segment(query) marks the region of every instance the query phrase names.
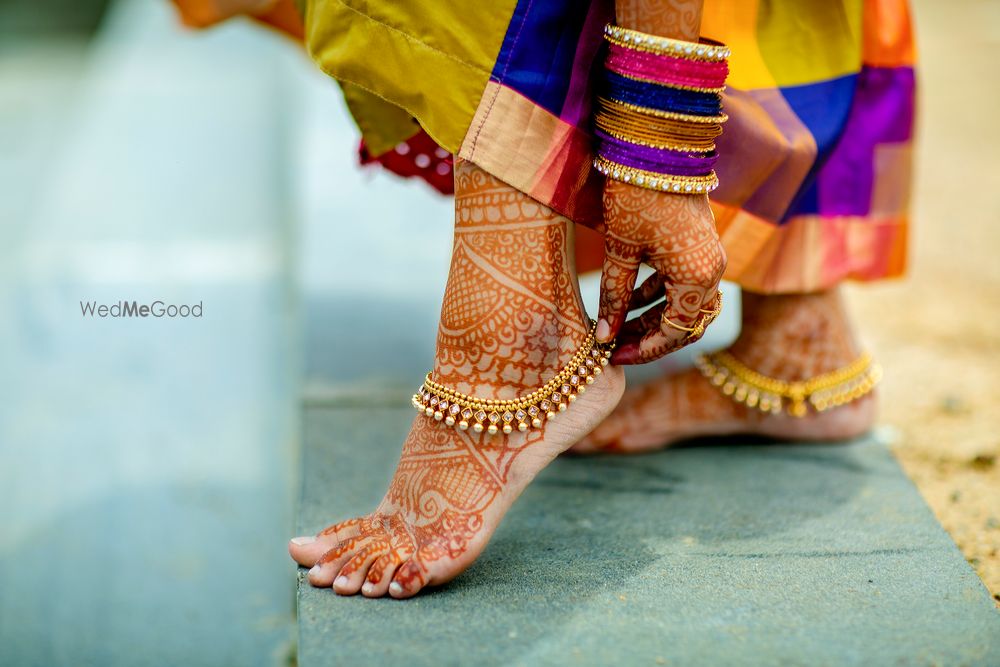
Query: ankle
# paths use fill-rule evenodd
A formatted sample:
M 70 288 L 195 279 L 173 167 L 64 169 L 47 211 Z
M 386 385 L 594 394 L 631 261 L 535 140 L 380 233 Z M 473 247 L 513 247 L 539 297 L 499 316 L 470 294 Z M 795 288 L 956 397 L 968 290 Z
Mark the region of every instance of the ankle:
M 792 295 L 760 295 L 744 291 L 742 327 L 739 336 L 729 350 L 733 356 L 756 372 L 775 378 L 789 380 L 803 380 L 844 367 L 862 354 L 849 317 L 837 288 L 823 292 Z
M 508 400 L 539 387 L 565 366 L 584 342 L 589 328 L 569 259 L 572 240 L 572 222 L 465 161 L 456 165 L 456 215 L 454 247 L 439 329 L 433 379 L 460 392 L 488 398 Z
M 519 328 L 509 324 L 499 331 L 490 326 L 453 335 L 441 330 L 438 335 L 433 376 L 436 381 L 458 391 L 486 398 L 510 400 L 538 388 L 565 367 L 585 341 L 588 331 L 583 321 L 572 327 L 556 321 L 526 317 Z

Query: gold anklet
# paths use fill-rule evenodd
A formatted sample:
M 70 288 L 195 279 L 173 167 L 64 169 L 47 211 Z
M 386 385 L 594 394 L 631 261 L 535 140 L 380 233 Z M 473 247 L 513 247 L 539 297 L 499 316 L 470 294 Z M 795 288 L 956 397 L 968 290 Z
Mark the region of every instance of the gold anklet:
M 700 356 L 696 360 L 697 367 L 710 382 L 733 400 L 764 412 L 780 414 L 787 403 L 787 413 L 794 417 L 804 417 L 807 413 L 807 401 L 818 412 L 850 403 L 870 393 L 881 377 L 882 372 L 880 367 L 867 352 L 845 367 L 802 381 L 785 381 L 765 376 L 750 369 L 725 350 Z
M 595 332 L 596 324 L 592 323 L 590 331 L 585 341 L 566 366 L 554 377 L 542 387 L 521 398 L 512 400 L 484 399 L 460 393 L 432 381 L 430 372 L 417 393 L 412 396 L 412 403 L 417 411 L 463 430 L 471 428 L 478 433 L 485 431 L 492 435 L 500 431 L 508 435 L 515 429 L 523 432 L 531 428 L 540 429 L 544 419 L 552 419 L 586 391 L 586 385 L 592 384 L 608 363 L 614 343 L 601 344 L 596 341 Z

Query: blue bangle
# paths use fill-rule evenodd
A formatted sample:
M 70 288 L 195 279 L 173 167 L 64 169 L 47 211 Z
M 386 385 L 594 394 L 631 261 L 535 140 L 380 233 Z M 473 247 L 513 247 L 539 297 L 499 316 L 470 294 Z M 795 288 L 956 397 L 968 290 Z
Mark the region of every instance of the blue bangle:
M 604 96 L 618 101 L 638 106 L 677 113 L 714 116 L 721 113 L 721 99 L 718 94 L 693 91 L 668 87 L 653 83 L 631 79 L 606 70 L 602 86 Z

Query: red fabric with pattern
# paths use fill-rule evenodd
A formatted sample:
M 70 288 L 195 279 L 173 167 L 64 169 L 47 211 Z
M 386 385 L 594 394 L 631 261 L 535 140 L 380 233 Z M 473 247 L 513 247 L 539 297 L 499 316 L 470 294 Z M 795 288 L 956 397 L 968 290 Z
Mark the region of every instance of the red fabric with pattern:
M 449 195 L 454 194 L 453 163 L 453 156 L 435 143 L 425 131 L 421 131 L 382 155 L 374 156 L 370 154 L 363 141 L 359 148 L 359 156 L 361 164 L 365 165 L 376 162 L 395 174 L 408 178 L 413 177 L 421 178 L 442 194 Z

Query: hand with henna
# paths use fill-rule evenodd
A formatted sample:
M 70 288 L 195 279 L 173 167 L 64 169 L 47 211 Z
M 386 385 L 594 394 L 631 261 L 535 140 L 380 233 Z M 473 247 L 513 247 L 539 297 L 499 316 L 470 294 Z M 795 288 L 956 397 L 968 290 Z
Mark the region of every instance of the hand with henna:
M 695 341 L 702 336 L 703 330 L 699 325 L 717 305 L 718 286 L 726 266 L 725 252 L 718 236 L 707 196 L 662 193 L 608 179 L 604 194 L 605 244 L 606 253 L 602 276 L 597 335 L 599 340 L 618 339 L 612 362 L 620 364 L 636 364 L 654 360 Z M 645 263 L 656 271 L 638 288 L 634 288 L 640 263 Z M 626 321 L 628 312 L 655 303 L 661 296 L 666 299 L 634 319 Z
M 618 342 L 612 361 L 619 364 L 633 364 L 651 361 L 697 340 L 717 303 L 717 289 L 726 265 L 725 253 L 718 236 L 707 196 L 658 192 L 608 179 L 604 189 L 605 257 L 602 279 L 597 336 L 603 343 L 617 336 Z M 703 0 L 615 0 L 617 25 L 643 32 L 681 40 L 696 41 L 699 35 Z M 657 272 L 636 289 L 635 284 L 640 263 L 646 264 Z M 627 312 L 655 303 L 661 296 L 666 300 L 626 323 Z

